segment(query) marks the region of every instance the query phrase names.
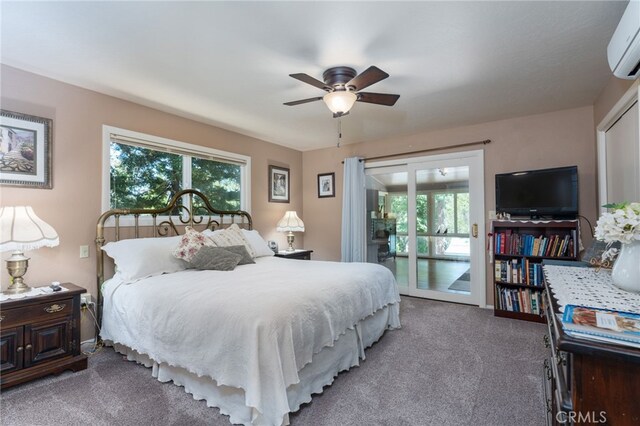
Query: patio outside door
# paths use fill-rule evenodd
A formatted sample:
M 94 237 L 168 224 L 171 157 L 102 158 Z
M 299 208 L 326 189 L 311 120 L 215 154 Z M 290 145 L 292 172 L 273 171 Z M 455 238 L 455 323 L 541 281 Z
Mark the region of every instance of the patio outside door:
M 484 232 L 484 196 L 483 151 L 466 152 L 367 164 L 367 261 L 381 264 L 393 271 L 400 288 L 400 294 L 484 306 L 485 301 L 483 236 Z

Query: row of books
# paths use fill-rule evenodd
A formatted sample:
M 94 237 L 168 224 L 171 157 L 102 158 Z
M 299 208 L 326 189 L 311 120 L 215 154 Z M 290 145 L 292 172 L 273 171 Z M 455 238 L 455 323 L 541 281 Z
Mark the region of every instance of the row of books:
M 571 232 L 563 235 L 558 234 L 550 235 L 541 235 L 537 237 L 533 235 L 527 234 L 512 233 L 508 228 L 505 232 L 496 233 L 494 242 L 496 254 L 520 255 L 548 257 L 574 257 L 576 254 L 576 245 L 577 235 L 576 230 L 571 230 Z
M 498 286 L 497 290 L 499 294 L 499 309 L 514 312 L 518 312 L 529 313 L 539 315 L 544 312 L 544 304 L 542 294 L 540 291 L 528 289 L 511 289 Z
M 627 312 L 608 310 L 599 308 L 578 306 L 574 305 L 566 305 L 562 320 L 563 329 L 569 335 L 577 338 L 618 344 L 636 348 L 640 348 L 640 313 L 634 312 Z
M 543 286 L 543 275 L 542 266 L 540 263 L 530 262 L 529 259 L 518 259 L 502 260 L 496 259 L 494 264 L 495 270 L 495 279 L 502 282 L 535 286 Z

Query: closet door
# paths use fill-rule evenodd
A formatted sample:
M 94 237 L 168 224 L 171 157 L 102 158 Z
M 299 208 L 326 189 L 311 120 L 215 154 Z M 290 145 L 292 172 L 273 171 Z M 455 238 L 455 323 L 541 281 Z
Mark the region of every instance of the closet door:
M 604 159 L 600 158 L 601 163 L 600 172 L 605 175 L 599 178 L 606 177 L 606 186 L 601 185 L 601 195 L 600 204 L 615 203 L 626 201 L 632 202 L 640 200 L 640 150 L 639 117 L 638 103 L 636 101 L 613 125 L 606 130 L 604 142 Z

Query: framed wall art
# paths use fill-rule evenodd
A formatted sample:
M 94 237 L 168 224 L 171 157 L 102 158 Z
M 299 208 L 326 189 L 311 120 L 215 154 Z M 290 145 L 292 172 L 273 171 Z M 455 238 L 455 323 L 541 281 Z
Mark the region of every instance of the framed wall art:
M 45 118 L 23 114 L 0 109 L 0 185 L 52 189 L 51 171 L 52 167 L 52 120 Z
M 269 176 L 268 180 L 269 184 L 269 202 L 273 202 L 290 203 L 290 178 L 289 174 L 290 170 L 287 168 L 269 165 Z
M 335 197 L 335 172 L 330 173 L 318 174 L 318 197 L 321 198 Z

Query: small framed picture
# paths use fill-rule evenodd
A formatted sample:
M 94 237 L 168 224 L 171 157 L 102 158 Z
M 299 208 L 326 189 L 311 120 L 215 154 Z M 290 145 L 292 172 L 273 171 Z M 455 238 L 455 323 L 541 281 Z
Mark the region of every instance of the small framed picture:
M 330 173 L 318 174 L 318 197 L 320 198 L 335 197 L 335 172 Z
M 290 178 L 289 174 L 290 170 L 286 168 L 269 165 L 269 197 L 268 201 L 273 202 L 290 203 Z
M 51 169 L 52 133 L 52 119 L 43 118 L 0 109 L 0 185 L 52 189 Z

